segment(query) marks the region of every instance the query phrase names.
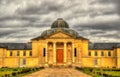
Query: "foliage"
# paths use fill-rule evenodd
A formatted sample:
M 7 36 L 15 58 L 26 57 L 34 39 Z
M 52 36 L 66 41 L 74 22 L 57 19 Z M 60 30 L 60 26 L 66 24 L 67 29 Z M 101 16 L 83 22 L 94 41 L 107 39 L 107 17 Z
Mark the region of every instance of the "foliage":
M 112 68 L 84 68 L 76 67 L 76 69 L 88 74 L 94 77 L 120 77 L 120 69 Z
M 26 68 L 22 67 L 24 68 L 0 68 L 0 77 L 18 77 L 19 75 L 19 77 L 23 75 L 31 73 L 37 71 L 41 69 L 43 69 L 43 67 L 35 68 Z

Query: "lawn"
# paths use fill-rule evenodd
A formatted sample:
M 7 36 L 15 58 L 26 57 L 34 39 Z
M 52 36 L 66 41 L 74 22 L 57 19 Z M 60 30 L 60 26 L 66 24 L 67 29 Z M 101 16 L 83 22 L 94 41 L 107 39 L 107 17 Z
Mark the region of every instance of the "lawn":
M 21 77 L 27 74 L 29 74 L 37 71 L 43 69 L 43 67 L 38 67 L 40 68 L 0 68 L 0 77 Z
M 76 69 L 90 75 L 94 77 L 120 77 L 120 69 L 112 68 L 84 68 L 76 67 Z

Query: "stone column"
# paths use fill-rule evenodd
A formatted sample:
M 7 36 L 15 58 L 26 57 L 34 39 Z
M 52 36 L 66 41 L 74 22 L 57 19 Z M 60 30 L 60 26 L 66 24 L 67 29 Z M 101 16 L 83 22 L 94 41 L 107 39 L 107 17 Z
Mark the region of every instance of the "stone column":
M 57 64 L 56 63 L 56 42 L 53 42 L 53 63 Z
M 74 43 L 72 43 L 72 63 L 74 63 Z
M 67 57 L 67 51 L 66 46 L 66 42 L 64 42 L 64 63 L 66 63 Z

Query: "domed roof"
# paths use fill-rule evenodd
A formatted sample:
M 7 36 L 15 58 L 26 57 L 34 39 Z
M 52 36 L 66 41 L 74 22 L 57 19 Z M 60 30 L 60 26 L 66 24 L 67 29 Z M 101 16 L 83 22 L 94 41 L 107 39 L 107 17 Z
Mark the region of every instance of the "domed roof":
M 57 20 L 52 23 L 51 28 L 69 28 L 69 26 L 66 21 L 65 22 L 62 18 L 58 18 Z
M 61 18 L 58 18 L 56 21 L 55 20 L 51 26 L 51 29 L 46 30 L 41 33 L 41 36 L 35 38 L 33 39 L 37 39 L 41 38 L 41 39 L 51 35 L 58 32 L 63 32 L 75 38 L 80 38 L 87 39 L 80 36 L 79 35 L 75 30 L 69 29 L 69 27 L 67 23 Z
M 78 38 L 78 33 L 75 31 L 71 29 L 67 28 L 63 28 L 59 29 L 63 32 L 64 32 L 76 38 L 77 36 Z M 41 33 L 41 37 L 48 36 L 52 34 L 57 32 L 58 30 L 58 28 L 52 28 L 54 29 L 49 29 L 44 31 Z

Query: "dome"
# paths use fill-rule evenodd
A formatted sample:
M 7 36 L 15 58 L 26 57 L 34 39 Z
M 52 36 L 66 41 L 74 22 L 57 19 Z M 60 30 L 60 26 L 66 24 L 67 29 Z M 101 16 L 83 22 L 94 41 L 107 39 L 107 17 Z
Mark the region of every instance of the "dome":
M 57 32 L 59 30 L 57 28 L 54 28 L 46 30 L 41 33 L 41 37 L 48 36 L 52 34 Z M 66 33 L 74 37 L 78 37 L 78 33 L 75 31 L 71 29 L 67 28 L 61 28 L 61 31 Z
M 66 21 L 65 22 L 62 18 L 58 18 L 57 20 L 52 23 L 51 28 L 69 28 L 69 26 Z

